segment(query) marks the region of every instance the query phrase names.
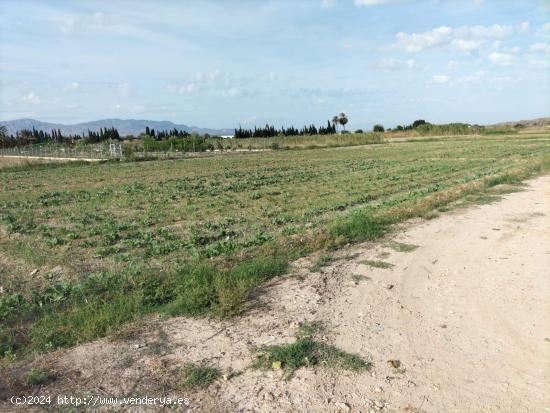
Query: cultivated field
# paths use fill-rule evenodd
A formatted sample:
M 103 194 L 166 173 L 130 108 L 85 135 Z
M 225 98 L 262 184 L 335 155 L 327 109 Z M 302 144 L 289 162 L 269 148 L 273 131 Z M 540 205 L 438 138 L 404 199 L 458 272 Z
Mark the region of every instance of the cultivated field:
M 186 160 L 122 163 L 42 165 L 27 169 L 7 169 L 1 172 L 0 216 L 2 227 L 0 246 L 0 274 L 4 293 L 0 297 L 0 356 L 12 361 L 32 352 L 43 352 L 88 341 L 107 334 L 129 320 L 151 312 L 194 316 L 208 314 L 228 316 L 240 311 L 249 294 L 263 281 L 285 272 L 289 261 L 317 250 L 330 250 L 349 243 L 377 238 L 393 224 L 415 216 L 430 218 L 447 209 L 449 203 L 504 183 L 517 183 L 524 178 L 550 169 L 550 135 L 534 135 L 527 137 L 511 136 L 389 143 L 346 148 L 278 151 Z

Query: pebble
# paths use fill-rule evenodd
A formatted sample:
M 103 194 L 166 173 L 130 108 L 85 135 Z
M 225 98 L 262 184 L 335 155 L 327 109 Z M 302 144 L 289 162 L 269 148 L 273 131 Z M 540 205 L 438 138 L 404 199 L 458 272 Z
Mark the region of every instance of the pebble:
M 339 410 L 349 412 L 351 411 L 351 407 L 346 403 L 342 402 L 338 402 L 334 404 Z
M 380 393 L 384 390 L 380 387 L 376 387 L 374 390 L 374 392 L 379 393 Z

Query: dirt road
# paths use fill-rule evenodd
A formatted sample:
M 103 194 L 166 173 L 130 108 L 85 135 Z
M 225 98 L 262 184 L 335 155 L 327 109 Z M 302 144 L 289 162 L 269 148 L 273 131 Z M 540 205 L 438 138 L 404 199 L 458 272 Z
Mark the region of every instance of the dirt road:
M 245 315 L 234 320 L 152 319 L 138 327 L 122 341 L 103 340 L 48 355 L 41 361 L 58 372 L 58 380 L 40 389 L 39 394 L 75 394 L 100 392 L 113 395 L 153 395 L 174 387 L 179 369 L 186 362 L 206 362 L 219 368 L 227 375 L 204 391 L 171 391 L 176 395 L 190 397 L 193 407 L 202 411 L 297 412 L 542 412 L 550 411 L 550 176 L 531 180 L 523 191 L 505 195 L 500 202 L 448 212 L 433 220 L 406 224 L 381 243 L 357 245 L 337 253 L 337 259 L 319 272 L 310 271 L 314 257 L 296 262 L 292 274 L 272 282 L 254 299 Z M 373 363 L 372 372 L 357 374 L 322 368 L 299 370 L 292 379 L 285 381 L 280 370 L 263 372 L 247 368 L 255 357 L 254 349 L 262 345 L 294 342 L 297 325 L 304 320 L 322 320 L 328 328 L 322 339 L 346 351 L 360 355 Z M 399 360 L 400 366 L 389 365 L 388 360 Z

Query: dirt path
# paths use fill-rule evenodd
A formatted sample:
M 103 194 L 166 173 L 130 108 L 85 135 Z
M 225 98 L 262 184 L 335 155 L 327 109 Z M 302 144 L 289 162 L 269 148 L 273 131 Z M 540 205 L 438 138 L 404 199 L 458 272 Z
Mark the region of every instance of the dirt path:
M 175 318 L 165 320 L 153 319 L 124 332 L 124 341 L 102 340 L 73 349 L 56 352 L 38 361 L 59 371 L 59 379 L 41 388 L 39 394 L 159 395 L 168 393 L 191 398 L 193 408 L 203 411 L 302 412 L 550 412 L 550 175 L 532 180 L 523 191 L 506 195 L 497 203 L 456 210 L 433 220 L 409 223 L 382 243 L 357 245 L 339 252 L 336 260 L 319 272 L 310 272 L 313 258 L 296 261 L 292 275 L 273 281 L 253 300 L 244 316 L 228 321 Z M 329 326 L 322 340 L 371 360 L 374 366 L 370 373 L 357 374 L 321 368 L 299 370 L 290 381 L 282 380 L 281 371 L 258 371 L 247 368 L 254 359 L 254 349 L 262 345 L 294 342 L 297 325 L 304 320 L 322 320 Z M 207 362 L 222 369 L 227 376 L 203 391 L 178 390 L 178 372 L 184 362 Z M 388 268 L 375 268 L 372 261 L 393 264 Z M 387 360 L 400 360 L 399 369 L 390 365 Z

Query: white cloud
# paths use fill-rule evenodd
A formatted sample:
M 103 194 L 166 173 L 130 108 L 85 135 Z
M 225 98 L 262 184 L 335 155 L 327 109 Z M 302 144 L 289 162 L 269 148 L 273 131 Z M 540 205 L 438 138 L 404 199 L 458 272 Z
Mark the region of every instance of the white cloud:
M 475 26 L 463 26 L 456 29 L 454 34 L 457 38 L 466 39 L 480 40 L 487 39 L 503 39 L 515 32 L 513 26 L 506 26 L 495 24 L 490 26 L 483 26 L 479 25 Z
M 456 49 L 460 51 L 468 54 L 473 52 L 479 49 L 481 45 L 481 43 L 477 41 L 459 39 L 455 39 L 452 43 L 452 46 Z
M 543 30 L 548 31 L 550 31 L 550 22 L 543 25 Z
M 64 34 L 68 34 L 72 33 L 75 25 L 75 19 L 71 16 L 66 16 L 58 19 L 57 20 L 59 30 Z
M 389 3 L 396 0 L 354 0 L 354 4 L 357 6 L 361 6 L 365 7 L 383 4 L 385 3 Z
M 441 84 L 446 83 L 450 80 L 450 77 L 446 75 L 434 75 L 431 80 L 431 83 L 437 84 Z
M 482 70 L 481 70 L 472 75 L 468 75 L 460 77 L 461 78 L 456 79 L 457 83 L 462 84 L 468 85 L 473 84 L 478 84 L 483 80 L 487 73 L 486 71 Z
M 30 92 L 22 97 L 22 101 L 26 103 L 33 104 L 38 104 L 41 102 L 41 98 L 33 91 Z
M 107 27 L 108 26 L 113 26 L 119 23 L 119 17 L 111 14 L 107 14 L 102 12 L 97 12 L 93 13 L 90 19 L 90 23 L 94 25 L 103 26 Z
M 244 124 L 251 124 L 257 121 L 258 117 L 255 115 L 253 115 L 245 119 L 240 123 Z
M 135 113 L 142 113 L 146 111 L 147 110 L 146 106 L 137 104 L 136 105 L 132 105 L 129 109 L 130 112 Z
M 454 70 L 457 66 L 458 65 L 456 61 L 452 60 L 447 63 L 447 68 L 450 70 Z
M 222 73 L 219 69 L 216 69 L 209 72 L 205 72 L 199 71 L 195 73 L 192 77 L 193 81 L 200 82 L 213 81 L 218 79 L 221 77 Z
M 529 48 L 529 51 L 534 52 L 550 53 L 550 44 L 542 43 L 534 43 L 536 44 L 532 44 Z
M 428 32 L 420 33 L 415 33 L 409 34 L 402 32 L 397 33 L 396 37 L 398 47 L 399 47 L 410 53 L 419 52 L 425 49 L 442 45 L 448 43 L 451 39 L 452 28 L 445 26 L 441 26 Z
M 550 60 L 544 60 L 535 58 L 531 58 L 528 62 L 529 67 L 537 69 L 546 69 L 544 70 L 550 69 Z
M 131 94 L 132 90 L 132 89 L 129 83 L 122 83 L 117 86 L 118 93 L 123 97 L 127 97 Z
M 221 75 L 221 71 L 217 69 L 210 71 L 207 75 L 208 80 L 209 80 L 213 81 L 218 79 Z
M 222 95 L 226 97 L 235 97 L 244 94 L 244 93 L 245 92 L 240 89 L 235 87 L 233 87 L 222 91 Z
M 519 24 L 517 28 L 518 32 L 521 33 L 525 33 L 529 31 L 530 23 L 528 22 L 524 22 L 520 24 Z
M 331 8 L 335 5 L 336 1 L 337 0 L 322 0 L 322 2 L 321 4 L 323 8 Z
M 485 42 L 490 40 L 499 41 L 515 33 L 523 33 L 529 29 L 529 22 L 525 22 L 515 26 L 509 26 L 496 24 L 489 26 L 462 26 L 457 28 L 453 28 L 445 26 L 438 27 L 426 32 L 418 33 L 408 33 L 400 32 L 396 34 L 396 42 L 395 46 L 410 53 L 420 52 L 426 49 L 438 47 L 447 47 L 450 45 L 454 49 L 468 54 L 477 51 L 483 46 Z
M 196 83 L 190 82 L 192 83 L 180 84 L 182 85 L 169 84 L 167 87 L 168 91 L 173 94 L 178 94 L 182 95 L 187 94 L 191 94 L 197 92 L 198 90 Z
M 374 65 L 374 67 L 382 70 L 386 72 L 399 69 L 405 67 L 411 69 L 416 65 L 416 61 L 413 59 L 404 60 L 388 58 L 383 58 L 381 61 Z
M 488 57 L 490 61 L 494 64 L 502 66 L 509 66 L 514 62 L 514 58 L 515 57 L 510 54 L 504 53 L 492 52 Z
M 73 81 L 65 86 L 64 89 L 67 92 L 75 92 L 79 90 L 80 89 L 80 85 L 79 82 Z

